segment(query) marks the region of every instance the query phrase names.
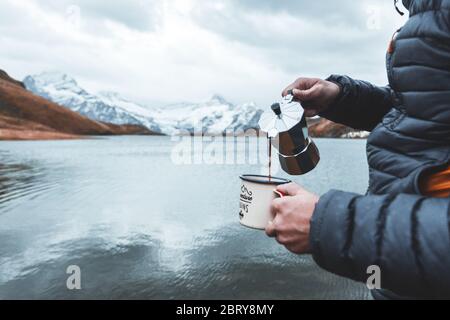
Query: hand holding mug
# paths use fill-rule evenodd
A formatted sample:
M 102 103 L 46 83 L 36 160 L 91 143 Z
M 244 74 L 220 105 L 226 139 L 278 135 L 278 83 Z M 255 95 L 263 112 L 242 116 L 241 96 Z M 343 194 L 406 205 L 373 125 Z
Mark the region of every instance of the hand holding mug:
M 271 211 L 274 216 L 274 220 L 267 225 L 266 232 L 267 235 L 276 239 L 279 243 L 283 245 L 290 251 L 297 254 L 304 254 L 310 252 L 309 236 L 310 232 L 310 224 L 313 213 L 320 197 L 314 194 L 293 183 L 282 185 L 277 187 L 277 191 L 285 195 L 284 197 L 276 199 L 272 201 Z
M 283 91 L 282 96 L 285 97 L 291 91 L 297 101 L 301 103 L 305 110 L 305 115 L 308 117 L 313 117 L 325 110 L 335 101 L 341 92 L 341 88 L 336 84 L 332 82 L 315 78 L 300 78 L 290 85 Z

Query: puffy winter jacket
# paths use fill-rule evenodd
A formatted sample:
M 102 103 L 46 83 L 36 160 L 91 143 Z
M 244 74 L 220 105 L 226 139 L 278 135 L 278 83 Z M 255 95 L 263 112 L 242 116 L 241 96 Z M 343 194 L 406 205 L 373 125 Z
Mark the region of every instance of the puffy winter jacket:
M 433 199 L 422 196 L 418 183 L 425 173 L 442 169 L 450 163 L 450 0 L 403 0 L 405 7 L 409 9 L 410 19 L 397 35 L 392 52 L 387 54 L 387 67 L 389 86 L 382 88 L 344 76 L 332 76 L 328 79 L 337 83 L 342 87 L 341 97 L 322 115 L 328 119 L 371 132 L 367 145 L 367 151 L 370 170 L 369 192 L 366 196 L 336 191 L 331 191 L 322 197 L 313 216 L 310 237 L 314 260 L 322 267 L 334 273 L 365 283 L 368 277 L 367 268 L 374 264 L 381 268 L 381 286 L 399 295 L 421 298 L 450 298 L 450 199 Z

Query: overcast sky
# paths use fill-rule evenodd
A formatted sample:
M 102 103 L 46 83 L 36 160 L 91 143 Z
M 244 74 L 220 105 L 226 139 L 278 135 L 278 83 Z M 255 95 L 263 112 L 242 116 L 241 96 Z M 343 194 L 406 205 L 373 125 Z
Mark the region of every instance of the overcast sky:
M 76 0 L 0 0 L 0 67 L 17 79 L 44 71 L 60 71 L 75 77 L 82 86 L 93 92 L 103 90 L 116 91 L 131 99 L 151 105 L 181 101 L 202 101 L 217 92 L 236 104 L 253 101 L 262 107 L 278 99 L 282 89 L 299 76 L 325 77 L 332 73 L 343 73 L 378 84 L 386 85 L 385 64 L 385 52 L 392 33 L 406 21 L 395 12 L 392 0 L 314 0 Z

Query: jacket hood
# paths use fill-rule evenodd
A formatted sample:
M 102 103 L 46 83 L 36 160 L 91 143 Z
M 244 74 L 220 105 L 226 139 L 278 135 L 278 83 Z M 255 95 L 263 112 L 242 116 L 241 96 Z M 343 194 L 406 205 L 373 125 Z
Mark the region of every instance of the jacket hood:
M 409 10 L 411 5 L 414 0 L 402 0 L 404 7 L 408 9 Z

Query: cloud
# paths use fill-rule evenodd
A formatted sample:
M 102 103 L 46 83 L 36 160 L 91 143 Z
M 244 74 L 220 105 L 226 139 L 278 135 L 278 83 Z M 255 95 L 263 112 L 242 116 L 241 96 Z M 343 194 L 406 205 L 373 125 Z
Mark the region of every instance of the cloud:
M 161 1 L 153 0 L 129 0 L 125 1 L 121 0 L 47 0 L 43 1 L 39 1 L 40 5 L 47 10 L 62 13 L 68 16 L 75 13 L 70 10 L 79 10 L 80 14 L 89 22 L 97 20 L 104 21 L 112 21 L 123 24 L 127 27 L 141 31 L 146 31 L 153 30 L 158 23 L 158 17 Z
M 382 58 L 388 42 L 390 33 L 395 22 L 393 13 L 391 19 L 386 19 L 382 14 L 390 11 L 387 2 L 373 1 L 360 1 L 356 2 L 352 0 L 336 1 L 270 1 L 266 0 L 258 1 L 258 5 L 249 0 L 237 1 L 217 0 L 198 5 L 193 12 L 193 20 L 201 26 L 230 40 L 253 46 L 266 54 L 269 62 L 276 62 L 287 71 L 295 69 L 302 69 L 306 71 L 322 70 L 326 66 L 333 67 L 333 65 L 346 64 L 349 70 L 368 70 L 368 64 L 375 65 L 373 61 L 380 61 L 380 58 L 373 59 L 376 53 Z M 371 26 L 372 19 L 375 24 L 380 24 Z M 377 23 L 377 19 L 384 20 Z M 355 67 L 355 62 L 360 65 Z
M 150 104 L 203 99 L 215 93 L 220 93 L 236 103 L 254 101 L 264 107 L 278 98 L 282 88 L 301 75 L 325 77 L 331 73 L 343 73 L 380 84 L 385 84 L 384 56 L 390 36 L 403 21 L 395 12 L 391 0 L 337 1 L 319 0 L 315 1 L 293 0 L 276 1 L 224 0 L 156 0 L 152 1 L 86 0 L 3 0 L 0 4 L 0 67 L 19 78 L 46 70 L 59 70 L 70 74 L 90 90 L 115 90 L 131 98 Z

